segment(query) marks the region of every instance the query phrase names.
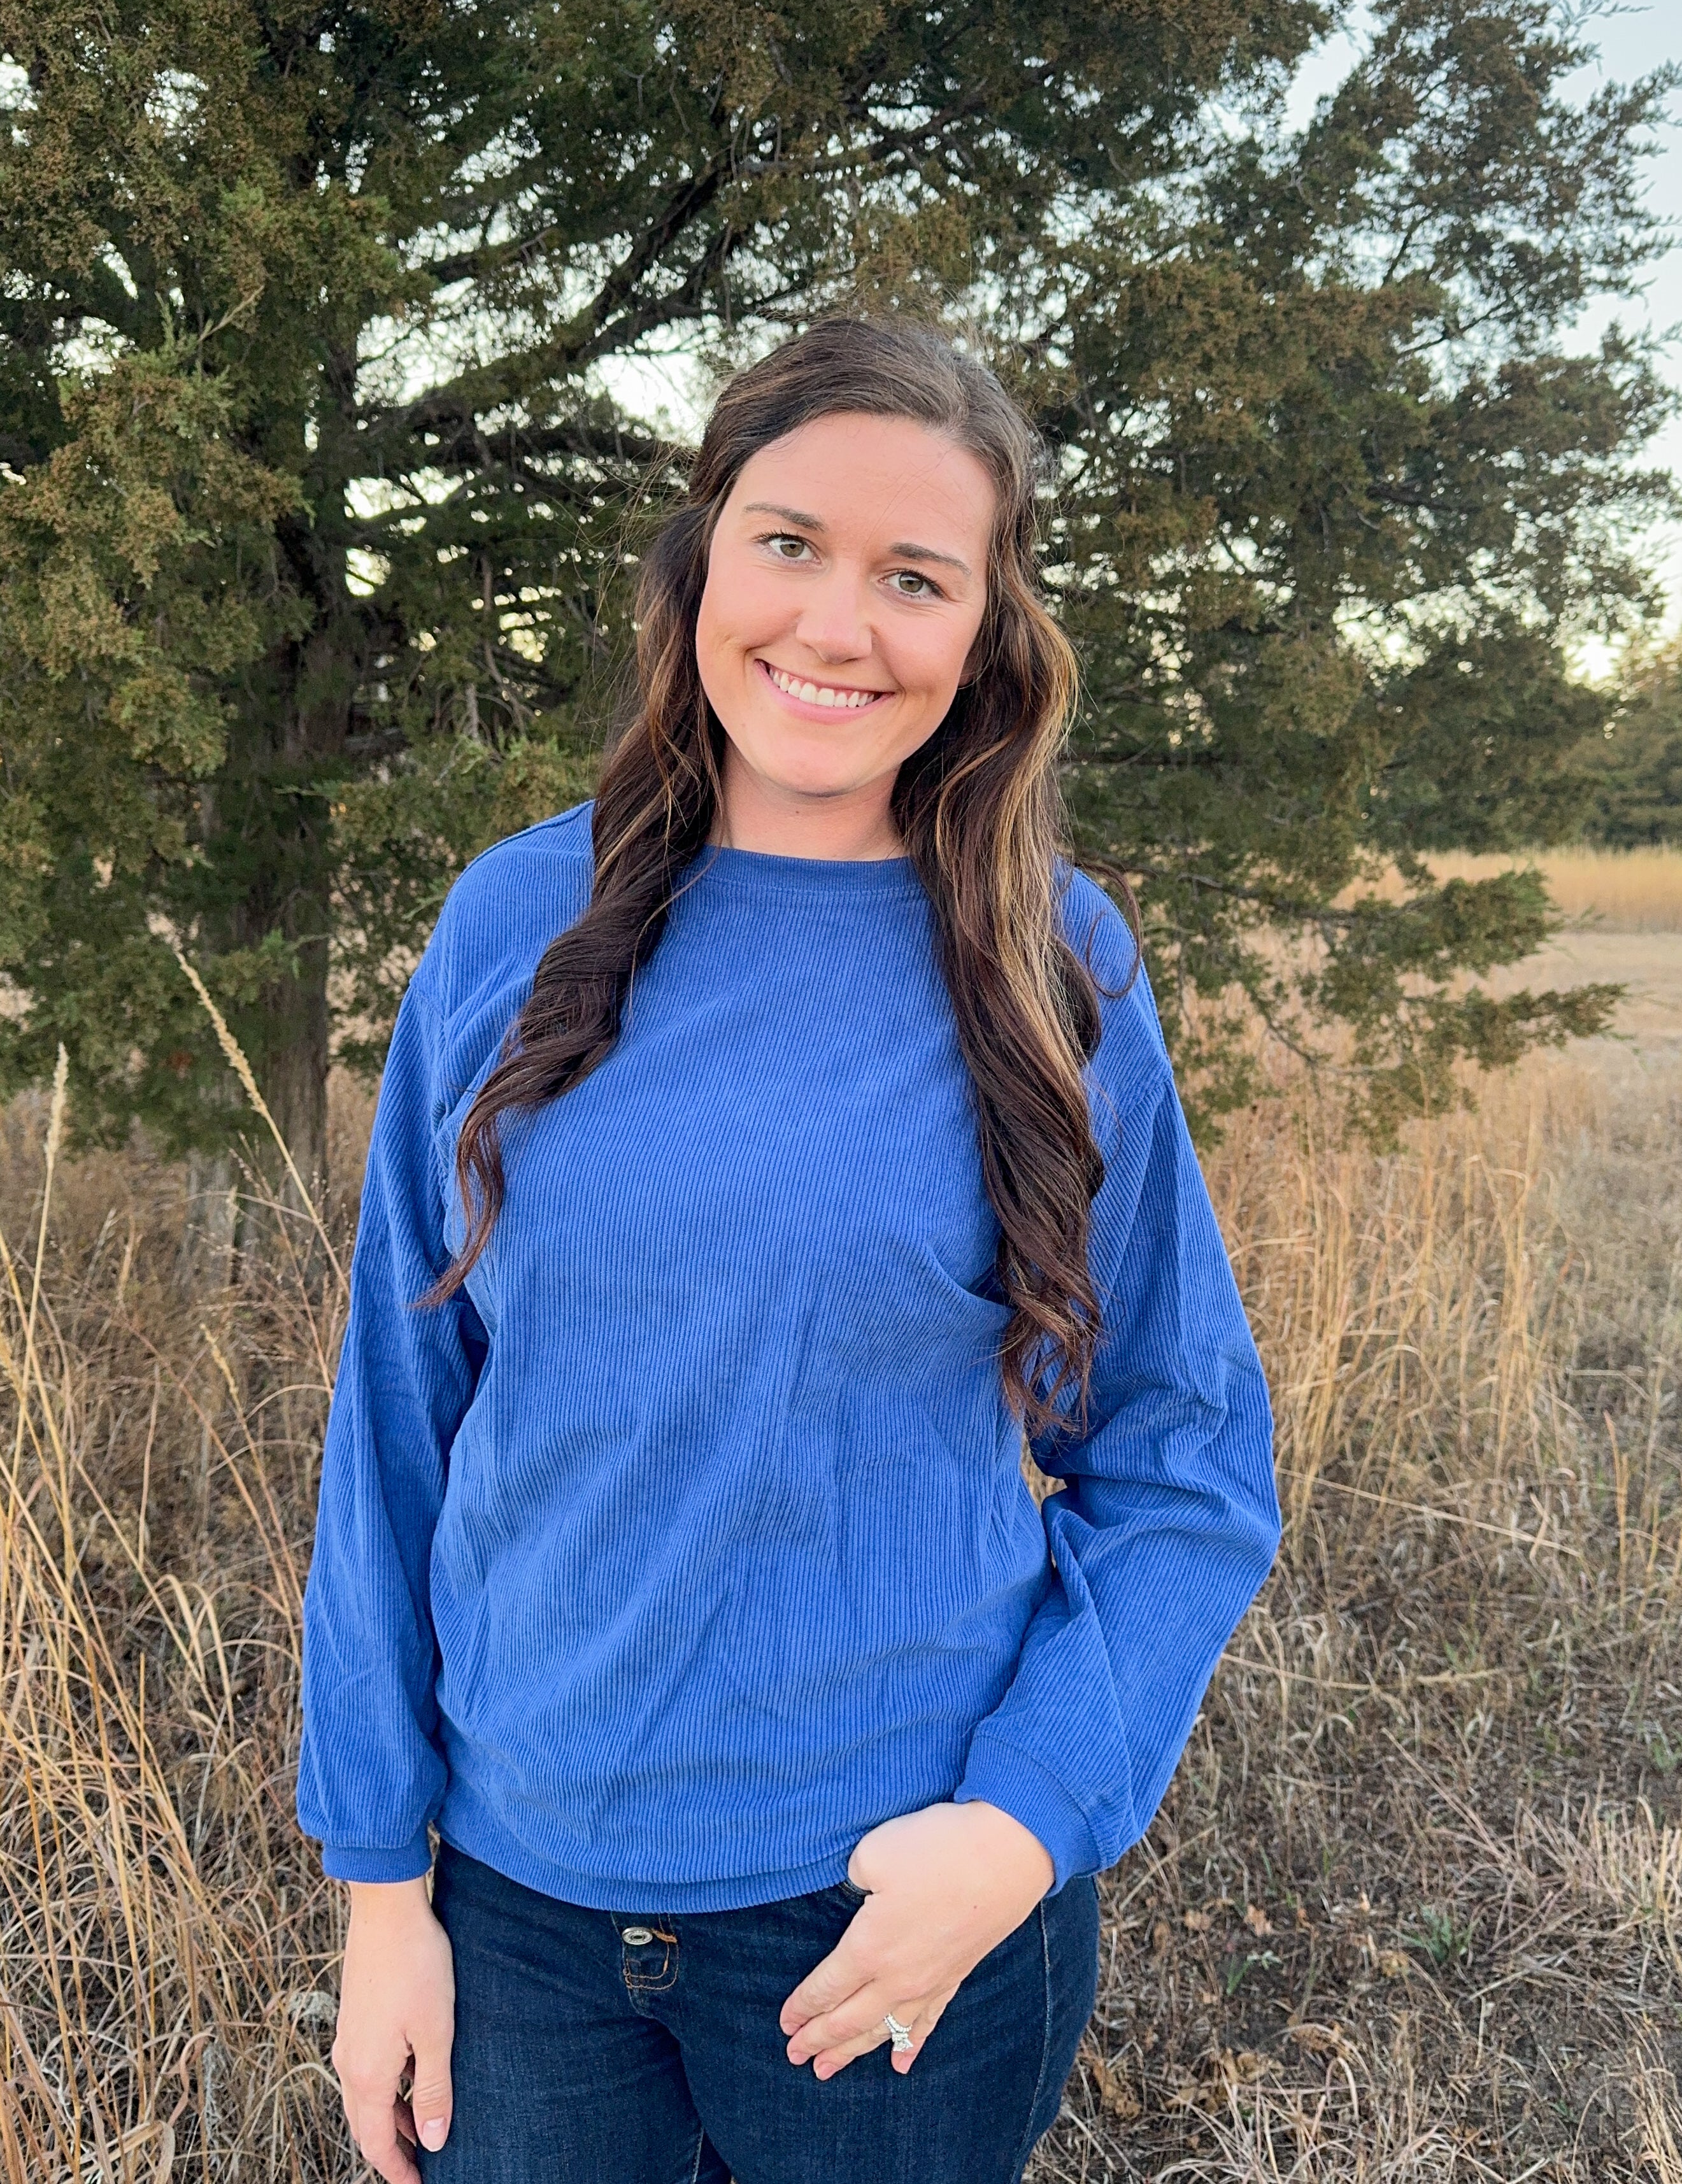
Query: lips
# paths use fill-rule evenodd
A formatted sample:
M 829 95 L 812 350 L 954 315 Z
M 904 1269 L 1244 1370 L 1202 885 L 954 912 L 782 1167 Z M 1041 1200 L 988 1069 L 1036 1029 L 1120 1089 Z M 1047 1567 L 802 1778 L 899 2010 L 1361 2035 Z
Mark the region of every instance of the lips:
M 761 658 L 756 662 L 768 679 L 787 699 L 830 711 L 860 712 L 894 694 L 886 690 L 821 683 L 792 674 Z

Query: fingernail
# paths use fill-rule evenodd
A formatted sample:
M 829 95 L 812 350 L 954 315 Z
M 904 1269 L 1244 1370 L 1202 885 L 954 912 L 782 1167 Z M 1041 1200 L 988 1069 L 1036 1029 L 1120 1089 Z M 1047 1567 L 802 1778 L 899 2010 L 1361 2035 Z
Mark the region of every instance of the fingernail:
M 447 2127 L 444 2120 L 434 2118 L 423 2123 L 419 2127 L 419 2136 L 423 2145 L 429 2150 L 437 2151 L 444 2142 Z

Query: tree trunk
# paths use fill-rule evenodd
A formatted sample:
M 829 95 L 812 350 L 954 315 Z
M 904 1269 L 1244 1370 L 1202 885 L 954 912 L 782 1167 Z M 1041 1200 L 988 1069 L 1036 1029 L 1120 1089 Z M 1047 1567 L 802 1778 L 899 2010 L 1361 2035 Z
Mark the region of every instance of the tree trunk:
M 226 1151 L 211 1154 L 195 1150 L 189 1152 L 187 1162 L 187 1205 L 179 1266 L 182 1285 L 194 1290 L 223 1291 L 232 1284 L 238 1223 L 238 1194 L 232 1155 Z
M 243 945 L 253 945 L 277 930 L 294 951 L 296 977 L 272 982 L 264 992 L 260 1084 L 303 1186 L 319 1210 L 327 1184 L 327 1089 L 330 1057 L 329 943 L 332 916 L 331 811 L 321 783 L 342 761 L 360 682 L 364 636 L 345 591 L 344 555 L 327 524 L 293 538 L 293 555 L 321 616 L 314 631 L 288 650 L 275 683 L 283 695 L 270 750 L 270 869 L 260 872 L 243 909 Z M 282 1177 L 281 1199 L 298 1212 L 296 1184 Z M 323 497 L 327 509 L 342 503 L 342 490 Z
M 330 1027 L 327 994 L 331 878 L 328 867 L 327 812 L 322 798 L 294 783 L 304 769 L 294 763 L 282 772 L 290 793 L 267 792 L 268 828 L 254 830 L 260 844 L 243 899 L 234 909 L 230 939 L 236 951 L 258 950 L 277 936 L 290 944 L 297 975 L 271 977 L 260 989 L 254 1011 L 243 1010 L 242 1041 L 274 1122 L 305 1191 L 319 1208 L 327 1178 L 326 1102 Z M 250 1139 L 254 1157 L 276 1201 L 295 1214 L 305 1212 L 298 1189 L 265 1129 L 254 1116 Z
M 331 782 L 341 766 L 357 705 L 368 638 L 347 582 L 344 480 L 355 473 L 355 346 L 331 361 L 323 376 L 331 397 L 317 413 L 321 437 L 308 473 L 310 513 L 283 518 L 276 534 L 300 595 L 314 607 L 314 627 L 278 647 L 254 688 L 261 694 L 247 721 L 243 824 L 229 813 L 229 828 L 240 839 L 247 878 L 232 922 L 235 949 L 258 950 L 277 936 L 286 943 L 296 975 L 271 978 L 261 990 L 252 1064 L 298 1176 L 296 1184 L 277 1159 L 273 1165 L 278 1202 L 299 1215 L 298 1183 L 320 1210 L 327 1183 L 327 1089 L 331 1048 L 327 984 L 333 904 Z
M 299 946 L 299 979 L 277 984 L 270 989 L 270 1045 L 263 1089 L 299 1174 L 318 1209 L 321 1206 L 327 1180 L 327 1087 L 329 1062 L 329 1019 L 327 978 L 328 950 L 326 938 L 311 939 Z M 288 1178 L 282 1195 L 289 1204 L 296 1196 Z

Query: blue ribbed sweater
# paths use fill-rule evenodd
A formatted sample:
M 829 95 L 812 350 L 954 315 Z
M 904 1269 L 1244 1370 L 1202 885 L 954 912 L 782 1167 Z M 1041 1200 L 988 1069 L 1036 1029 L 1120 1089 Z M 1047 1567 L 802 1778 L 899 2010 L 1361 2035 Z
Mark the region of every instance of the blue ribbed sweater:
M 711 849 L 696 861 L 606 1061 L 562 1099 L 504 1126 L 507 1201 L 465 1294 L 442 1308 L 414 1307 L 463 1234 L 451 1177 L 455 1134 L 549 940 L 581 912 L 592 884 L 589 805 L 489 850 L 455 883 L 401 1006 L 373 1125 L 307 1593 L 299 1816 L 337 1877 L 398 1880 L 427 1869 L 427 1826 L 512 1879 L 580 1906 L 681 1912 L 746 1907 L 831 1884 L 873 1825 L 940 1800 L 989 1799 L 1027 1825 L 1052 1852 L 1057 1886 L 1113 1864 L 1149 1824 L 1219 1655 L 1269 1567 L 1278 1537 L 1266 1389 L 1178 1101 L 1146 980 L 1109 1000 L 1087 1089 L 1106 1177 L 1093 1207 L 1090 1261 L 1106 1310 L 1085 1436 L 1033 1447 L 1067 1488 L 1035 1507 L 995 1354 L 1007 1315 L 992 1278 L 998 1230 L 982 1181 L 970 1089 L 923 891 L 908 861 L 826 861 Z M 1132 939 L 1100 889 L 1073 872 L 1062 898 L 1065 928 L 1108 987 L 1124 983 Z

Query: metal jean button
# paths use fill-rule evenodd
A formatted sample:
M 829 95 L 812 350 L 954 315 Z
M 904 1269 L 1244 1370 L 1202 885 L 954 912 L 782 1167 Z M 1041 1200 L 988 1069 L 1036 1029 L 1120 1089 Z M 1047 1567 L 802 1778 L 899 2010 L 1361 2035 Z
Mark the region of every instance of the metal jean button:
M 651 1930 L 641 1926 L 629 1926 L 622 1930 L 622 1940 L 627 1946 L 640 1947 L 646 1946 L 653 1941 L 654 1936 Z

